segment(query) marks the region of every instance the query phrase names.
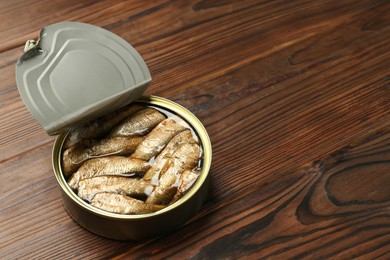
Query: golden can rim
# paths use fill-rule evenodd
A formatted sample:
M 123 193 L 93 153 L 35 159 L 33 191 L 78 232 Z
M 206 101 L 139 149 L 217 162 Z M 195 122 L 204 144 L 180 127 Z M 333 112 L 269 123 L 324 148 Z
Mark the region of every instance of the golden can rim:
M 193 186 L 181 199 L 165 208 L 152 213 L 132 215 L 121 214 L 108 212 L 94 207 L 83 200 L 74 193 L 68 185 L 62 172 L 61 163 L 61 150 L 64 142 L 69 132 L 61 133 L 56 139 L 53 148 L 53 154 L 52 159 L 53 169 L 56 178 L 61 188 L 76 204 L 95 214 L 109 218 L 129 220 L 134 219 L 141 219 L 154 217 L 165 213 L 183 204 L 198 191 L 206 180 L 211 167 L 212 155 L 211 141 L 205 128 L 198 118 L 188 110 L 182 106 L 174 102 L 164 98 L 150 95 L 151 96 L 143 96 L 135 101 L 133 102 L 139 102 L 163 107 L 163 108 L 171 110 L 189 123 L 196 132 L 202 142 L 203 150 L 203 162 L 200 175 Z

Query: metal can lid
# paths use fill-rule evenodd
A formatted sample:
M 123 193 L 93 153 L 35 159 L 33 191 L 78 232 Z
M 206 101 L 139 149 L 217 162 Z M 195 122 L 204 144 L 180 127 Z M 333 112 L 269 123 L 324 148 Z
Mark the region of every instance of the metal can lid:
M 141 96 L 151 81 L 151 76 L 146 64 L 137 51 L 127 42 L 113 33 L 99 27 L 83 23 L 71 22 L 64 22 L 47 26 L 40 31 L 40 38 L 36 41 L 27 41 L 25 51 L 16 64 L 16 79 L 19 92 L 26 106 L 34 117 L 50 135 L 56 134 L 70 128 L 78 123 L 90 120 L 117 109 L 133 101 Z

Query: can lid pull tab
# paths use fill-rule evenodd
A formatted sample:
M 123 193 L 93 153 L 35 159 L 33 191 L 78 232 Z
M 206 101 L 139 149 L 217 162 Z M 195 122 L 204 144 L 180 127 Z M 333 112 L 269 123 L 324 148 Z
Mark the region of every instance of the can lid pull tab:
M 37 55 L 39 55 L 43 53 L 43 50 L 40 48 L 39 43 L 39 39 L 37 40 L 27 40 L 24 47 L 24 52 L 20 59 L 19 58 L 18 63 L 22 63 L 26 60 L 31 58 Z
M 27 40 L 24 47 L 24 52 L 26 52 L 33 48 L 37 46 L 38 42 L 37 40 Z

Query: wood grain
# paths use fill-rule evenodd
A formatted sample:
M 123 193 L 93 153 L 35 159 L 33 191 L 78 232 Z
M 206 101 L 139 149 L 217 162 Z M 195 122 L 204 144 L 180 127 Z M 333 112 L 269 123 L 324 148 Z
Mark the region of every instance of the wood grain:
M 17 0 L 0 2 L 0 259 L 90 258 L 141 259 L 149 258 L 192 259 L 285 259 L 289 258 L 306 259 L 390 259 L 390 3 L 386 1 L 282 1 L 226 0 L 162 1 L 129 1 Z M 54 137 L 49 137 L 29 113 L 18 94 L 14 76 L 14 68 L 25 40 L 37 38 L 40 28 L 59 21 L 81 21 L 101 26 L 119 35 L 132 44 L 143 56 L 152 74 L 153 82 L 145 94 L 155 94 L 176 101 L 194 112 L 205 125 L 213 144 L 213 159 L 210 192 L 202 209 L 183 227 L 167 236 L 139 242 L 118 242 L 96 236 L 83 229 L 67 215 L 62 206 L 59 188 L 52 172 L 51 153 Z

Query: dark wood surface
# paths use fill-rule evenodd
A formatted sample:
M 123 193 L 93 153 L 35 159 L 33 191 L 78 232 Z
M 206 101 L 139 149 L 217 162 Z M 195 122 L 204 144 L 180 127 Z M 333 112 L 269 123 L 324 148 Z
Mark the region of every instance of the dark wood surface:
M 216 1 L 212 0 L 180 1 L 151 1 L 1 0 L 0 5 L 0 259 L 29 258 L 83 258 L 125 258 L 220 259 L 253 258 L 362 259 L 390 259 L 390 1 L 361 0 L 325 1 Z M 151 70 L 153 81 L 146 93 L 161 96 L 182 104 L 198 116 L 208 130 L 213 146 L 213 159 L 210 192 L 201 210 L 180 229 L 167 236 L 140 242 L 119 242 L 98 237 L 78 226 L 63 210 L 59 189 L 52 171 L 51 156 L 54 138 L 48 136 L 27 110 L 18 93 L 14 76 L 15 64 L 26 40 L 37 38 L 41 27 L 60 21 L 81 21 L 104 27 L 124 38 L 140 52 Z

